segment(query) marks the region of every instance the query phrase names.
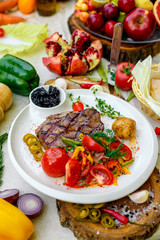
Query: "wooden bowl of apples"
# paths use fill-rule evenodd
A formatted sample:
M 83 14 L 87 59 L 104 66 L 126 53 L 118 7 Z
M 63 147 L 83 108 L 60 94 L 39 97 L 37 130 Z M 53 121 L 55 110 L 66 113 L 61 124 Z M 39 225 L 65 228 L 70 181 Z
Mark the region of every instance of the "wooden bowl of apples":
M 102 41 L 103 47 L 103 56 L 109 60 L 110 59 L 110 55 L 112 40 L 114 25 L 118 22 L 123 22 L 123 34 L 121 42 L 120 55 L 119 62 L 123 62 L 125 61 L 135 63 L 140 59 L 143 60 L 149 55 L 154 56 L 160 52 L 160 29 L 157 23 L 155 16 L 152 11 L 153 11 L 153 3 L 149 0 L 145 1 L 141 0 L 128 0 L 126 5 L 124 0 L 111 0 L 113 1 L 105 0 L 78 0 L 75 5 L 75 11 L 69 18 L 68 23 L 70 31 L 72 32 L 76 29 L 79 29 L 88 32 L 93 40 L 98 39 Z

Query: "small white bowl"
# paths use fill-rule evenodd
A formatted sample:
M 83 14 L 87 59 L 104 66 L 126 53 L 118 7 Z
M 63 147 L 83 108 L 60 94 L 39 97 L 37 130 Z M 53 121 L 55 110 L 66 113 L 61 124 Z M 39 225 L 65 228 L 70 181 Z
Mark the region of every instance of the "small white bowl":
M 34 91 L 43 87 L 47 92 L 48 90 L 50 85 L 41 85 L 43 86 L 38 86 L 38 87 L 32 90 L 29 96 L 30 106 L 31 113 L 35 114 L 35 113 L 39 115 L 43 116 L 47 114 L 53 114 L 55 109 L 56 108 L 60 107 L 65 101 L 66 99 L 66 95 L 65 91 L 61 88 L 53 85 L 52 86 L 57 88 L 59 90 L 60 94 L 59 99 L 60 97 L 60 101 L 58 105 L 51 107 L 42 107 L 38 106 L 33 102 L 31 98 L 32 94 Z

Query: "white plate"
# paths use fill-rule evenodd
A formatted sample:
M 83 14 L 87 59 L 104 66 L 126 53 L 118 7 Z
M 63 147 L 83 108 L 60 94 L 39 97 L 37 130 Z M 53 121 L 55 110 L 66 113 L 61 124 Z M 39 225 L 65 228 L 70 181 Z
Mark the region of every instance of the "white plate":
M 28 148 L 23 141 L 23 136 L 27 133 L 31 133 L 35 134 L 35 129 L 45 120 L 46 116 L 31 111 L 30 105 L 24 108 L 15 119 L 10 129 L 8 140 L 8 148 L 11 161 L 18 172 L 29 184 L 43 193 L 49 196 L 65 201 L 81 203 L 100 203 L 115 200 L 124 197 L 137 189 L 148 179 L 156 164 L 158 153 L 158 145 L 156 136 L 150 124 L 142 114 L 130 104 L 114 96 L 101 92 L 97 92 L 97 97 L 103 99 L 123 115 L 131 118 L 136 121 L 136 138 L 138 142 L 139 149 L 135 155 L 135 161 L 129 169 L 132 175 L 122 175 L 118 180 L 118 186 L 113 186 L 115 185 L 101 187 L 76 189 L 67 187 L 63 185 L 63 178 L 52 178 L 47 176 L 43 171 L 40 163 L 35 161 L 29 151 Z M 66 93 L 72 93 L 74 98 L 81 96 L 81 101 L 86 103 L 91 106 L 95 106 L 95 97 L 91 90 L 81 90 L 67 90 Z M 72 110 L 72 104 L 70 100 L 67 100 L 60 108 L 56 108 L 54 112 L 48 113 L 48 115 Z M 114 120 L 107 117 L 103 117 L 102 120 L 105 124 L 105 128 L 110 128 Z

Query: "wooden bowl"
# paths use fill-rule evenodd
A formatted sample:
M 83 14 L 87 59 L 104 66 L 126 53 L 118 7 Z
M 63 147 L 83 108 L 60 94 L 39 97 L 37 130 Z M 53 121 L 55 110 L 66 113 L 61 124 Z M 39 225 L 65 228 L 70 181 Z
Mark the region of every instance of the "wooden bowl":
M 143 98 L 141 92 L 139 88 L 139 86 L 135 78 L 134 77 L 130 78 L 133 80 L 132 84 L 132 88 L 134 93 L 138 100 L 139 100 L 142 111 L 148 116 L 159 122 L 160 122 L 160 116 L 157 115 L 148 104 Z M 157 64 L 153 64 L 155 65 L 152 65 L 151 69 L 156 71 L 158 69 L 158 65 Z
M 121 43 L 120 50 L 119 59 L 119 63 L 122 62 L 130 62 L 136 64 L 140 59 L 143 60 L 149 56 L 147 55 L 151 55 L 152 57 L 156 55 L 160 52 L 160 41 L 158 40 L 154 42 L 152 42 L 139 44 L 133 43 L 134 44 L 128 43 Z M 110 40 L 105 39 L 101 37 L 96 36 L 95 34 L 91 34 L 89 30 L 87 31 L 87 29 L 81 24 L 80 23 L 79 19 L 76 17 L 74 13 L 69 17 L 68 22 L 69 29 L 71 33 L 72 34 L 75 29 L 78 29 L 84 31 L 88 32 L 90 34 L 91 38 L 92 41 L 96 40 L 100 40 L 103 46 L 103 57 L 107 59 L 108 60 L 110 60 L 110 56 L 112 41 Z

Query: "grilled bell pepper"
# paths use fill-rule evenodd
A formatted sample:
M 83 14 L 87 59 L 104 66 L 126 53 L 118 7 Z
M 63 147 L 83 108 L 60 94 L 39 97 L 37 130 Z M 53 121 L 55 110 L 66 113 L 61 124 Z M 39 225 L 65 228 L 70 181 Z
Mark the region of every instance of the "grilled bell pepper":
M 25 240 L 29 239 L 32 234 L 34 230 L 34 227 L 30 219 L 20 210 L 16 207 L 10 203 L 0 198 L 0 239 L 7 240 Z
M 32 90 L 39 85 L 39 77 L 34 67 L 28 62 L 22 59 L 9 54 L 4 55 L 0 60 L 0 82 L 6 84 L 14 93 L 28 96 L 31 91 Z

